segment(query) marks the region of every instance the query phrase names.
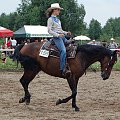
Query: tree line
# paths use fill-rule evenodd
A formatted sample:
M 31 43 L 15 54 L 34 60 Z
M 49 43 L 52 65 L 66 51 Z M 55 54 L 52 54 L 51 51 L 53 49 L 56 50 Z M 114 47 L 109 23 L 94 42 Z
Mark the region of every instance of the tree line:
M 88 32 L 87 32 L 90 38 L 92 39 L 101 40 L 99 39 L 103 40 L 107 40 L 106 41 L 110 39 L 111 38 L 116 38 L 118 41 L 119 43 L 120 37 L 120 17 L 116 18 L 109 18 L 106 23 L 105 26 L 101 27 L 101 25 L 97 20 L 93 19 L 91 21 L 89 25 Z
M 52 3 L 54 3 L 58 2 L 64 9 L 65 10 L 61 11 L 60 18 L 62 22 L 63 29 L 67 31 L 71 31 L 75 36 L 78 35 L 83 34 L 88 36 L 92 39 L 101 40 L 99 39 L 106 40 L 107 40 L 111 38 L 112 37 L 120 39 L 120 17 L 118 18 L 111 18 L 107 21 L 105 26 L 103 28 L 101 25 L 97 20 L 93 19 L 91 20 L 89 25 L 86 25 L 88 24 L 84 22 L 84 18 L 86 14 L 86 12 L 83 4 L 79 5 L 77 2 L 77 0 L 21 0 L 21 4 L 20 4 L 15 12 L 8 14 L 2 13 L 0 16 L 0 26 L 2 26 L 12 30 L 15 31 L 24 25 L 41 25 L 46 26 L 47 24 L 47 19 L 48 19 L 45 14 L 45 11 L 49 8 Z

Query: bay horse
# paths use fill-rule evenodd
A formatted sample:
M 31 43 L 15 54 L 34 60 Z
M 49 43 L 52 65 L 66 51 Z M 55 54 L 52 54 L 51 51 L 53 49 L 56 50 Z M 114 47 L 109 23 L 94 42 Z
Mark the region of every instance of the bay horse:
M 89 45 L 85 44 L 87 45 L 81 45 L 77 46 L 76 55 L 77 56 L 73 59 L 68 59 L 67 61 L 69 65 L 71 72 L 71 73 L 70 77 L 66 78 L 70 88 L 72 92 L 72 94 L 64 99 L 58 99 L 56 103 L 56 105 L 62 104 L 63 103 L 67 103 L 71 98 L 72 100 L 72 107 L 76 110 L 74 111 L 79 111 L 79 107 L 76 104 L 77 86 L 79 78 L 83 75 L 88 67 L 92 64 L 98 61 L 101 65 L 101 76 L 103 79 L 104 80 L 108 79 L 111 73 L 111 71 L 115 62 L 117 61 L 117 55 L 116 51 L 112 51 L 104 47 L 100 46 L 93 45 Z M 60 68 L 59 64 L 60 64 L 59 58 L 51 57 L 50 56 L 47 58 L 39 56 L 39 53 L 41 46 L 44 44 L 40 42 L 38 43 L 31 43 L 27 45 L 21 45 L 16 48 L 15 51 L 14 57 L 16 57 L 16 59 L 20 61 L 24 69 L 24 73 L 20 80 L 20 82 L 22 85 L 24 89 L 25 94 L 24 97 L 19 100 L 19 103 L 23 103 L 24 101 L 27 105 L 31 102 L 30 101 L 31 96 L 28 90 L 28 86 L 29 84 L 34 78 L 38 73 L 40 71 L 42 71 L 52 76 L 63 78 L 59 69 Z

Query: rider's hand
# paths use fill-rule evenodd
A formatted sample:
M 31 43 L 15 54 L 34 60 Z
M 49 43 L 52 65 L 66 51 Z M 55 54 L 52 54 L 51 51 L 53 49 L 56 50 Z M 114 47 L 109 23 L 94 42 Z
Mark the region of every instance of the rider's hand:
M 71 36 L 71 32 L 70 31 L 66 34 L 69 36 Z
M 64 34 L 60 34 L 59 37 L 64 37 L 65 35 Z

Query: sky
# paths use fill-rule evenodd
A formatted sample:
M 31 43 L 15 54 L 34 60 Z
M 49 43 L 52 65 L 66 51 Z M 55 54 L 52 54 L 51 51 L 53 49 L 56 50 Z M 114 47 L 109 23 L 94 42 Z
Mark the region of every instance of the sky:
M 19 3 L 20 5 L 21 1 L 22 0 L 1 0 L 0 5 L 0 14 L 4 12 L 4 13 L 8 13 L 7 14 L 11 12 L 15 12 L 18 6 Z
M 98 20 L 102 25 L 103 26 L 104 26 L 107 20 L 112 17 L 114 18 L 115 17 L 120 17 L 120 0 L 77 0 L 78 2 L 78 4 L 83 4 L 85 8 L 86 14 L 85 19 L 85 23 L 86 21 L 89 25 L 91 19 L 93 18 Z M 20 3 L 21 0 L 2 0 L 0 4 L 0 14 L 4 12 L 5 13 L 10 14 L 8 13 L 12 12 L 16 11 L 17 8 Z
M 77 0 L 79 4 L 83 4 L 85 8 L 86 14 L 85 19 L 85 23 L 86 21 L 89 25 L 91 19 L 93 18 L 97 20 L 101 23 L 102 26 L 104 26 L 108 19 L 112 17 L 114 18 L 116 17 L 120 17 L 120 0 Z

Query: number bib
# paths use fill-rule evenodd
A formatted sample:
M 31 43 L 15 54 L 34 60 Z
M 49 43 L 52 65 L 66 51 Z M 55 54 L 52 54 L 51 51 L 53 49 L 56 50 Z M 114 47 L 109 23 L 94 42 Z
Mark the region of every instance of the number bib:
M 40 56 L 48 58 L 49 54 L 49 51 L 47 50 L 40 50 L 39 56 Z

